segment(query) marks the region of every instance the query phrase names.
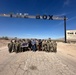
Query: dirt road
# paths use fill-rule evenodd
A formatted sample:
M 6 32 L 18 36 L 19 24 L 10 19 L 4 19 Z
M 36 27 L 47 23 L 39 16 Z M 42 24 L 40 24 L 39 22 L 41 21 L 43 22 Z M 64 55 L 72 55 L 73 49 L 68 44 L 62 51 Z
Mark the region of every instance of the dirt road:
M 57 53 L 55 53 L 49 52 L 51 53 L 39 51 L 35 52 L 30 51 L 19 53 L 15 54 L 17 53 L 10 53 L 8 52 L 8 48 L 6 47 L 0 48 L 0 75 L 76 75 L 76 44 L 69 44 L 65 43 L 67 44 L 62 43 L 58 43 L 58 46 Z

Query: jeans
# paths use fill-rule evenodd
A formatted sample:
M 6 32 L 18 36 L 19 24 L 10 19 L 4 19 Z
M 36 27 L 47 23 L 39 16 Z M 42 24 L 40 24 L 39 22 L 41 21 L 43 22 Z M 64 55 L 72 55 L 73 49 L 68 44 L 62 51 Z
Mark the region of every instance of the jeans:
M 32 50 L 35 51 L 36 51 L 36 45 L 32 45 Z

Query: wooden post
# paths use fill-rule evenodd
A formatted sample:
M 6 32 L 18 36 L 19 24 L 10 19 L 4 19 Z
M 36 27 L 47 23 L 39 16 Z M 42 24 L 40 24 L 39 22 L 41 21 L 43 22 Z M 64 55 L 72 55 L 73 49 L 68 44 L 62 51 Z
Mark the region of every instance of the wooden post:
M 64 34 L 65 38 L 64 36 L 65 41 L 63 42 L 67 43 L 66 36 L 66 16 L 64 16 Z

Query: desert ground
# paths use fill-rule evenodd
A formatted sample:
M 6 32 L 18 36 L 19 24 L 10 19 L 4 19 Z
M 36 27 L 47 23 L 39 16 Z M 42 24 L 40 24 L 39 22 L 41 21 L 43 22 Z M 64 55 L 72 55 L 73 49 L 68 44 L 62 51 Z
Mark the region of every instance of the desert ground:
M 49 52 L 40 51 L 32 52 L 34 51 L 29 51 L 18 53 L 10 53 L 9 54 L 7 45 L 9 41 L 0 40 L 0 75 L 76 75 L 76 44 L 74 43 L 66 43 L 58 42 L 57 45 L 57 53 L 51 52 L 47 53 Z

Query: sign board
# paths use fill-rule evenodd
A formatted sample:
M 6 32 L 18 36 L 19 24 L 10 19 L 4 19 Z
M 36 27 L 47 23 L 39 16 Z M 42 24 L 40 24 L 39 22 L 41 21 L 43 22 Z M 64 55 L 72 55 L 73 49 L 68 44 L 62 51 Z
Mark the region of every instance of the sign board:
M 30 15 L 27 13 L 21 14 L 23 13 L 19 13 L 15 14 L 0 14 L 0 16 L 5 17 L 9 17 L 13 18 L 11 17 L 20 18 L 33 18 L 38 19 L 51 20 L 64 20 L 64 16 L 59 17 L 61 16 L 49 15 L 39 15 L 33 16 L 35 15 Z M 67 18 L 66 17 L 66 19 L 67 19 Z
M 67 30 L 66 33 L 67 40 L 76 40 L 76 30 Z

